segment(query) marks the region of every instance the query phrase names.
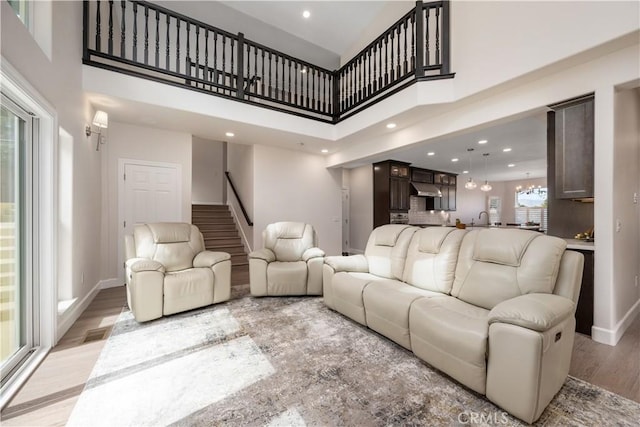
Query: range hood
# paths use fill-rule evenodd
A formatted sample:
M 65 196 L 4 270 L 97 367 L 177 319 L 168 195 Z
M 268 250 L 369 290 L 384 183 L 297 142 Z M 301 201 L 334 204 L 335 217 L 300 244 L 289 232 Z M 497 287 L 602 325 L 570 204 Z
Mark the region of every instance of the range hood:
M 417 196 L 428 197 L 442 197 L 442 193 L 435 185 L 426 183 L 415 182 L 411 182 L 411 184 L 417 193 Z

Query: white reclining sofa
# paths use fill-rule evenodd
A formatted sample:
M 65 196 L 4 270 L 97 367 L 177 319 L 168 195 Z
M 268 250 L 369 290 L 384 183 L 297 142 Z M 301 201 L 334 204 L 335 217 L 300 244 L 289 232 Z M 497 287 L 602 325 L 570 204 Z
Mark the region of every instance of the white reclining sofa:
M 486 229 L 469 231 L 446 227 L 419 228 L 405 225 L 384 225 L 371 232 L 364 255 L 326 257 L 323 272 L 324 303 L 329 307 L 385 336 L 411 351 L 420 358 L 524 421 L 531 423 L 537 419 L 563 384 L 568 374 L 575 332 L 575 310 L 581 282 L 584 260 L 580 253 L 568 251 L 564 240 L 531 231 L 508 229 Z

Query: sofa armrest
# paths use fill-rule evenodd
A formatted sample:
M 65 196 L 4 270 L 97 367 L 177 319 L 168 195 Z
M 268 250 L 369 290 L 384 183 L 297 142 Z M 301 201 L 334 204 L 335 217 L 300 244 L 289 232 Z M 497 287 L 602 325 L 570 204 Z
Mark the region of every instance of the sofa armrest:
M 269 249 L 265 248 L 261 248 L 263 249 L 256 250 L 252 252 L 248 255 L 250 259 L 260 259 L 265 261 L 269 263 L 275 261 L 276 259 L 274 252 Z
M 313 258 L 325 257 L 325 252 L 317 247 L 313 247 L 306 250 L 305 251 L 302 255 L 302 260 L 306 262 L 307 261 Z
M 142 258 L 133 258 L 126 261 L 126 266 L 134 273 L 146 271 L 157 271 L 165 274 L 165 267 L 160 263 L 156 261 L 148 259 Z
M 573 315 L 575 308 L 574 302 L 567 298 L 552 294 L 533 293 L 524 295 L 501 302 L 492 309 L 489 314 L 489 324 L 498 323 L 505 323 L 514 325 L 541 332 L 543 332 L 557 325 L 567 318 Z
M 369 272 L 368 263 L 367 258 L 363 255 L 352 255 L 350 256 L 334 256 L 326 257 L 324 263 L 328 265 L 333 268 L 335 272 L 345 271 L 348 272 Z
M 193 264 L 194 268 L 211 268 L 216 264 L 223 261 L 230 259 L 230 254 L 225 252 L 203 251 L 198 253 L 194 259 Z

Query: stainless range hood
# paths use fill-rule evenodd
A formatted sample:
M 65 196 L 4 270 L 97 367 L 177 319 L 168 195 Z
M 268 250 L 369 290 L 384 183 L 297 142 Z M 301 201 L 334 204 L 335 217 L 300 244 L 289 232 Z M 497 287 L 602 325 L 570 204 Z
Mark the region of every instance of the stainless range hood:
M 435 185 L 426 183 L 415 182 L 411 182 L 411 184 L 417 193 L 414 195 L 425 197 L 442 197 L 442 193 Z

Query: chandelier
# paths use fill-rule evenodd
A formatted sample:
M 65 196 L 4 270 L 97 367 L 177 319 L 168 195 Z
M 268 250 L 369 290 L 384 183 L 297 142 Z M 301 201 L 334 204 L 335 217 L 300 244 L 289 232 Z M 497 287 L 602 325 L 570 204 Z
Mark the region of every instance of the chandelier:
M 521 194 L 526 194 L 528 195 L 533 194 L 541 196 L 545 196 L 547 193 L 547 189 L 542 187 L 541 185 L 536 186 L 531 184 L 525 186 L 521 185 L 516 186 L 516 191 Z M 529 173 L 526 173 L 526 181 L 529 181 Z

